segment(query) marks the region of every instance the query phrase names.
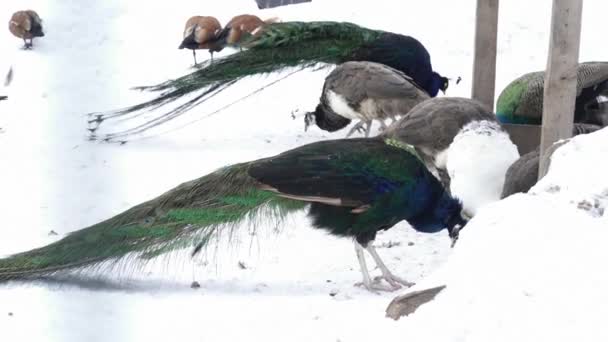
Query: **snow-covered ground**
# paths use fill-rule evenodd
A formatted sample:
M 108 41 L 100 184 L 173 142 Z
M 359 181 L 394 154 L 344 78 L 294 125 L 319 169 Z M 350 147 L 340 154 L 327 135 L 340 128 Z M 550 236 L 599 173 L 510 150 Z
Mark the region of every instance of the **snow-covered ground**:
M 416 288 L 443 282 L 449 287 L 415 315 L 397 322 L 384 318 L 384 309 L 394 294 L 375 295 L 352 286 L 360 277 L 352 243 L 311 229 L 302 215 L 293 217 L 284 234 L 263 236 L 235 250 L 221 251 L 218 263 L 183 258 L 167 267 L 159 264 L 126 281 L 76 282 L 68 285 L 44 284 L 0 286 L 0 336 L 2 341 L 150 341 L 173 340 L 218 341 L 368 341 L 374 339 L 402 339 L 431 341 L 562 340 L 605 340 L 606 332 L 601 322 L 608 304 L 602 291 L 608 279 L 600 272 L 605 253 L 600 245 L 608 221 L 598 208 L 606 206 L 606 165 L 589 164 L 603 159 L 607 150 L 588 150 L 595 146 L 608 145 L 607 130 L 579 139 L 557 151 L 551 174 L 535 188 L 535 195 L 518 195 L 487 207 L 467 227 L 453 254 L 446 235 L 419 235 L 400 224 L 378 238 L 381 253 L 395 273 L 420 283 Z M 47 36 L 37 41 L 33 51 L 20 50 L 22 43 L 6 30 L 0 33 L 0 76 L 13 66 L 14 82 L 0 92 L 10 100 L 0 102 L 0 256 L 25 250 L 56 240 L 67 233 L 104 219 L 189 179 L 198 177 L 226 164 L 267 156 L 319 139 L 344 137 L 343 131 L 331 135 L 314 128 L 304 133 L 302 120 L 293 121 L 290 112 L 314 109 L 327 70 L 299 73 L 226 110 L 179 131 L 120 146 L 87 142 L 85 113 L 132 104 L 150 96 L 129 90 L 131 86 L 153 83 L 187 72 L 192 61 L 190 52 L 177 50 L 185 19 L 194 14 L 215 15 L 224 23 L 233 15 L 247 12 L 287 20 L 343 20 L 418 37 L 431 52 L 434 68 L 448 77 L 462 76 L 464 80 L 447 91 L 451 96 L 470 96 L 475 1 L 430 0 L 396 5 L 394 1 L 324 1 L 259 11 L 252 0 L 233 0 L 229 2 L 173 1 L 144 2 L 114 0 L 90 2 L 79 0 L 7 0 L 0 2 L 0 11 L 7 21 L 14 10 L 32 7 L 43 17 Z M 497 93 L 512 79 L 525 72 L 545 68 L 551 1 L 512 0 L 501 3 L 497 80 Z M 580 60 L 605 60 L 608 53 L 603 27 L 608 3 L 601 0 L 586 0 Z M 194 120 L 278 76 L 247 79 L 184 117 L 183 122 Z M 200 290 L 189 289 L 192 279 L 201 282 Z M 592 210 L 577 209 L 586 199 Z M 580 184 L 570 171 L 585 175 Z

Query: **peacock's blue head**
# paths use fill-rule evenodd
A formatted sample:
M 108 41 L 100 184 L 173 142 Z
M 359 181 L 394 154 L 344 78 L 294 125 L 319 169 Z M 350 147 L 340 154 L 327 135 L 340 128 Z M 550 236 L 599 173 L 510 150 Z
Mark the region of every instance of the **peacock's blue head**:
M 446 90 L 448 89 L 449 83 L 449 79 L 446 77 L 441 76 L 441 75 L 436 72 L 432 72 L 430 86 L 429 90 L 429 94 L 431 97 L 435 97 L 438 93 L 440 89 L 445 95 Z
M 444 192 L 432 210 L 407 221 L 417 230 L 426 233 L 433 233 L 438 232 L 445 228 L 447 228 L 453 246 L 458 238 L 460 230 L 467 224 L 467 219 L 462 216 L 463 207 L 461 201 L 453 197 L 449 193 Z

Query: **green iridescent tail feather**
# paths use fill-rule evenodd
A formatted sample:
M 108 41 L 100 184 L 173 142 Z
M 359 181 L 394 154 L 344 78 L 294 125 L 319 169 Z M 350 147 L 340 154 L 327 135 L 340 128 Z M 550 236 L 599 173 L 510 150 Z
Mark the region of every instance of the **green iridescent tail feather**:
M 348 60 L 356 49 L 380 36 L 382 31 L 367 29 L 351 23 L 327 22 L 286 22 L 267 25 L 261 35 L 252 37 L 250 41 L 243 44 L 245 50 L 201 64 L 199 69 L 187 75 L 155 85 L 135 88 L 153 92 L 160 92 L 159 96 L 149 101 L 133 106 L 105 113 L 92 113 L 89 122 L 94 125 L 91 129 L 95 140 L 115 140 L 138 134 L 175 118 L 205 101 L 244 77 L 275 72 L 291 67 L 310 68 L 320 63 L 335 64 Z M 160 114 L 135 127 L 119 132 L 96 136 L 95 132 L 101 123 L 110 119 L 129 119 L 138 117 L 147 112 L 168 105 L 185 96 L 197 94 L 184 103 Z
M 305 208 L 306 203 L 279 197 L 269 192 L 258 190 L 255 181 L 246 174 L 250 164 L 244 163 L 221 169 L 204 177 L 182 184 L 176 188 L 154 199 L 134 207 L 110 219 L 73 233 L 62 239 L 47 246 L 11 256 L 0 260 L 0 281 L 15 279 L 28 279 L 52 275 L 59 272 L 86 269 L 102 264 L 110 268 L 127 259 L 129 270 L 165 253 L 184 248 L 210 244 L 213 240 L 222 237 L 231 237 L 242 222 L 249 220 L 257 221 L 269 219 L 280 222 L 287 213 Z

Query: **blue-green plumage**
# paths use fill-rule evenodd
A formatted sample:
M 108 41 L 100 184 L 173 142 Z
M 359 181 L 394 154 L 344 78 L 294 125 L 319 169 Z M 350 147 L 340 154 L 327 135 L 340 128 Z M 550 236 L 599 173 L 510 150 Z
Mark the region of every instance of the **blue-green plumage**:
M 152 200 L 145 202 L 109 219 L 73 233 L 55 243 L 0 260 L 0 280 L 36 278 L 67 270 L 80 269 L 102 264 L 110 267 L 120 260 L 123 269 L 126 264 L 148 260 L 173 250 L 193 246 L 195 253 L 207 246 L 219 235 L 231 234 L 244 223 L 263 219 L 280 223 L 285 214 L 300 210 L 308 210 L 313 226 L 324 229 L 335 235 L 351 237 L 357 241 L 358 257 L 365 247 L 375 260 L 393 290 L 405 283 L 390 273 L 370 244 L 379 230 L 390 228 L 400 221 L 407 220 L 416 230 L 433 233 L 446 227 L 453 238 L 457 237 L 458 229 L 467 222 L 461 217 L 461 204 L 447 193 L 416 156 L 405 147 L 379 138 L 369 139 L 348 139 L 323 141 L 303 146 L 272 157 L 225 167 L 203 177 L 184 183 Z M 365 269 L 362 265 L 365 287 L 376 289 Z
M 525 74 L 514 80 L 504 88 L 498 98 L 496 106 L 496 114 L 501 123 L 539 125 L 542 121 L 544 85 L 544 71 L 538 71 Z M 579 64 L 577 68 L 577 78 L 576 99 L 574 113 L 574 122 L 604 126 L 608 124 L 605 112 L 598 102 L 597 97 L 606 93 L 608 88 L 608 62 L 585 62 Z
M 436 96 L 439 90 L 445 91 L 449 85 L 448 79 L 433 70 L 429 52 L 421 42 L 412 37 L 390 32 L 365 28 L 352 23 L 330 22 L 280 22 L 266 25 L 248 41 L 242 43 L 244 49 L 202 65 L 191 73 L 153 86 L 139 87 L 138 89 L 157 92 L 158 96 L 146 102 L 113 111 L 102 113 L 92 113 L 90 123 L 94 126 L 89 129 L 95 134 L 98 125 L 107 120 L 142 118 L 141 114 L 164 106 L 168 110 L 147 116 L 146 121 L 123 131 L 99 136 L 93 134 L 92 138 L 102 140 L 120 140 L 158 126 L 179 116 L 248 76 L 264 74 L 280 71 L 292 67 L 304 69 L 331 64 L 339 64 L 350 61 L 368 61 L 384 64 L 409 76 L 432 97 Z M 177 105 L 174 103 L 185 96 L 191 96 L 188 100 Z
M 459 202 L 447 195 L 439 181 L 428 171 L 418 157 L 403 149 L 389 145 L 380 139 L 351 139 L 318 142 L 301 147 L 253 165 L 248 171 L 251 176 L 271 189 L 285 196 L 297 197 L 314 203 L 310 208 L 309 213 L 314 226 L 326 229 L 333 234 L 354 237 L 361 245 L 366 245 L 375 238 L 376 231 L 389 228 L 405 219 L 416 229 L 423 232 L 436 232 L 448 226 L 448 222 L 460 219 L 461 206 Z

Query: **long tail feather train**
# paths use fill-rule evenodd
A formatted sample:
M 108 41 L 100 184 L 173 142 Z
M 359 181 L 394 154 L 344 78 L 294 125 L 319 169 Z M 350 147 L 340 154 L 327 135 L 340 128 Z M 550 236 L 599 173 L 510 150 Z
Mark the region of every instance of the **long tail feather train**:
M 357 49 L 378 38 L 384 32 L 364 28 L 351 23 L 325 22 L 287 22 L 269 24 L 257 35 L 252 36 L 250 41 L 244 43 L 245 50 L 217 59 L 212 62 L 203 63 L 199 69 L 187 75 L 152 86 L 139 87 L 135 89 L 161 93 L 158 97 L 143 103 L 114 111 L 102 113 L 91 113 L 89 123 L 94 125 L 90 129 L 94 135 L 97 128 L 103 121 L 136 117 L 148 111 L 168 105 L 187 95 L 197 94 L 193 99 L 162 113 L 133 129 L 107 135 L 93 136 L 94 139 L 108 140 L 140 133 L 148 129 L 173 119 L 205 101 L 244 77 L 275 72 L 291 67 L 309 68 L 319 63 L 336 64 L 353 58 Z
M 279 221 L 288 213 L 305 207 L 306 203 L 280 197 L 270 192 L 259 190 L 255 181 L 246 173 L 251 163 L 245 163 L 223 168 L 206 176 L 182 184 L 176 188 L 154 199 L 136 206 L 110 219 L 73 233 L 62 239 L 47 246 L 11 256 L 0 260 L 0 281 L 48 276 L 58 272 L 83 269 L 106 263 L 115 264 L 126 258 L 143 262 L 168 252 L 190 246 L 199 246 L 208 244 L 219 235 L 232 234 L 242 221 L 249 219 L 254 220 L 271 219 Z

